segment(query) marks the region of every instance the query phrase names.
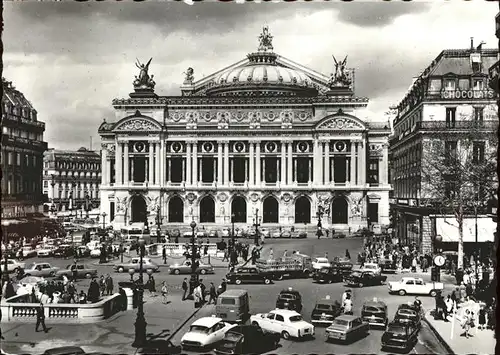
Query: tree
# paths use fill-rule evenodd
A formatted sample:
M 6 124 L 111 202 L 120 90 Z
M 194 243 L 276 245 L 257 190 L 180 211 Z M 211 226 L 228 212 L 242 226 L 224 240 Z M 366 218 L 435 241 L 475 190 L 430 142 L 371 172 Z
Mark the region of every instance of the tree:
M 470 120 L 456 122 L 458 126 L 437 127 L 423 140 L 421 164 L 421 198 L 427 206 L 432 206 L 439 214 L 452 214 L 457 221 L 459 234 L 458 245 L 458 268 L 463 268 L 463 234 L 464 218 L 485 211 L 487 201 L 494 198 L 498 183 L 496 176 L 496 154 L 497 140 L 496 131 L 498 127 L 498 121 L 479 122 Z

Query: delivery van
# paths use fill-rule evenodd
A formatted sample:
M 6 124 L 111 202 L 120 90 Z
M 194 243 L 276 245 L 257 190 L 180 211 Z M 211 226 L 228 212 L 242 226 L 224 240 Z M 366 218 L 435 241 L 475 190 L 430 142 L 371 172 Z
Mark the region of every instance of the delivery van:
M 219 295 L 217 299 L 216 310 L 216 316 L 222 319 L 227 322 L 245 323 L 249 316 L 249 298 L 248 294 L 246 290 L 238 289 L 230 289 Z

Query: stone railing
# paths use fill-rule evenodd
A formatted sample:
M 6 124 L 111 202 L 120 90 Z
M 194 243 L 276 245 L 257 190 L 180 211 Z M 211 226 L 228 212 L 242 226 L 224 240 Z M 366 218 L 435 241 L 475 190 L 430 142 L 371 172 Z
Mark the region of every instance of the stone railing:
M 44 310 L 45 318 L 47 323 L 95 323 L 106 319 L 126 308 L 126 300 L 123 295 L 116 293 L 113 295 L 103 297 L 98 303 L 82 304 L 44 304 Z M 29 295 L 18 295 L 2 301 L 0 305 L 2 313 L 1 323 L 14 322 L 34 322 L 36 319 L 37 308 L 40 303 L 28 303 Z
M 166 256 L 181 256 L 187 250 L 184 248 L 184 244 L 180 243 L 176 244 L 177 243 L 167 243 L 161 244 L 163 243 L 155 244 L 157 243 L 146 246 L 149 256 L 162 256 L 162 249 L 164 245 L 166 248 Z M 217 245 L 214 243 L 209 243 L 208 248 L 207 255 L 216 255 L 217 251 Z M 204 248 L 206 244 L 203 242 L 201 249 L 201 254 L 204 255 Z M 198 243 L 195 244 L 198 246 Z

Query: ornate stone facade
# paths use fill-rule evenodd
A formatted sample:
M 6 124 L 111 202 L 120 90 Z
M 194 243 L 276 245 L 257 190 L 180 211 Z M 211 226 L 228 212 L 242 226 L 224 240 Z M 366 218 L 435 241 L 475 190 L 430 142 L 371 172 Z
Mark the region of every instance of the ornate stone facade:
M 117 121 L 113 124 L 105 121 L 98 130 L 106 148 L 102 150 L 103 174 L 101 192 L 102 210 L 108 214 L 116 227 L 132 221 L 146 221 L 151 224 L 159 213 L 162 224 L 187 227 L 192 219 L 208 228 L 230 224 L 232 220 L 240 224 L 252 224 L 257 213 L 263 227 L 294 226 L 315 228 L 317 208 L 322 205 L 326 213 L 322 221 L 324 226 L 332 226 L 337 230 L 354 230 L 367 225 L 368 221 L 379 224 L 388 224 L 388 207 L 387 154 L 371 158 L 369 152 L 370 145 L 377 145 L 386 151 L 390 125 L 384 122 L 365 122 L 356 117 L 357 110 L 365 108 L 369 100 L 355 96 L 351 86 L 330 88 L 329 77 L 298 65 L 273 52 L 272 37 L 264 31 L 259 50 L 243 61 L 196 81 L 192 76 L 184 81 L 180 97 L 155 96 L 141 97 L 136 91 L 130 98 L 113 100 Z M 367 170 L 370 164 L 378 166 L 369 175 Z M 371 193 L 379 197 L 376 201 L 367 197 Z

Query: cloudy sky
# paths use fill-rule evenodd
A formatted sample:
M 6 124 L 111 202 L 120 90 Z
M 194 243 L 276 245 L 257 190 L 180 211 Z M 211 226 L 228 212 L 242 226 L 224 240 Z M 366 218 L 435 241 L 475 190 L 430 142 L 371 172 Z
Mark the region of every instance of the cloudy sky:
M 4 76 L 26 95 L 38 111 L 40 120 L 46 121 L 45 139 L 51 148 L 74 149 L 89 145 L 89 137 L 98 142 L 97 128 L 104 117 L 113 118 L 112 99 L 127 97 L 132 90 L 132 79 L 138 74 L 134 63 L 136 57 L 143 61 L 153 57 L 150 71 L 157 83 L 156 92 L 161 95 L 179 95 L 184 72 L 189 66 L 195 69 L 195 79 L 201 78 L 244 58 L 257 48 L 257 38 L 263 25 L 269 25 L 275 51 L 281 55 L 327 75 L 333 71 L 332 53 L 338 58 L 348 55 L 348 66 L 356 69 L 356 94 L 371 99 L 365 119 L 382 120 L 389 106 L 399 102 L 413 80 L 444 48 L 469 48 L 471 36 L 477 44 L 483 40 L 488 48 L 497 48 L 494 18 L 498 10 L 498 3 L 478 1 L 459 1 L 407 2 L 299 3 L 259 3 L 255 4 L 219 3 L 196 3 L 192 6 L 179 2 L 120 3 L 4 2 Z

